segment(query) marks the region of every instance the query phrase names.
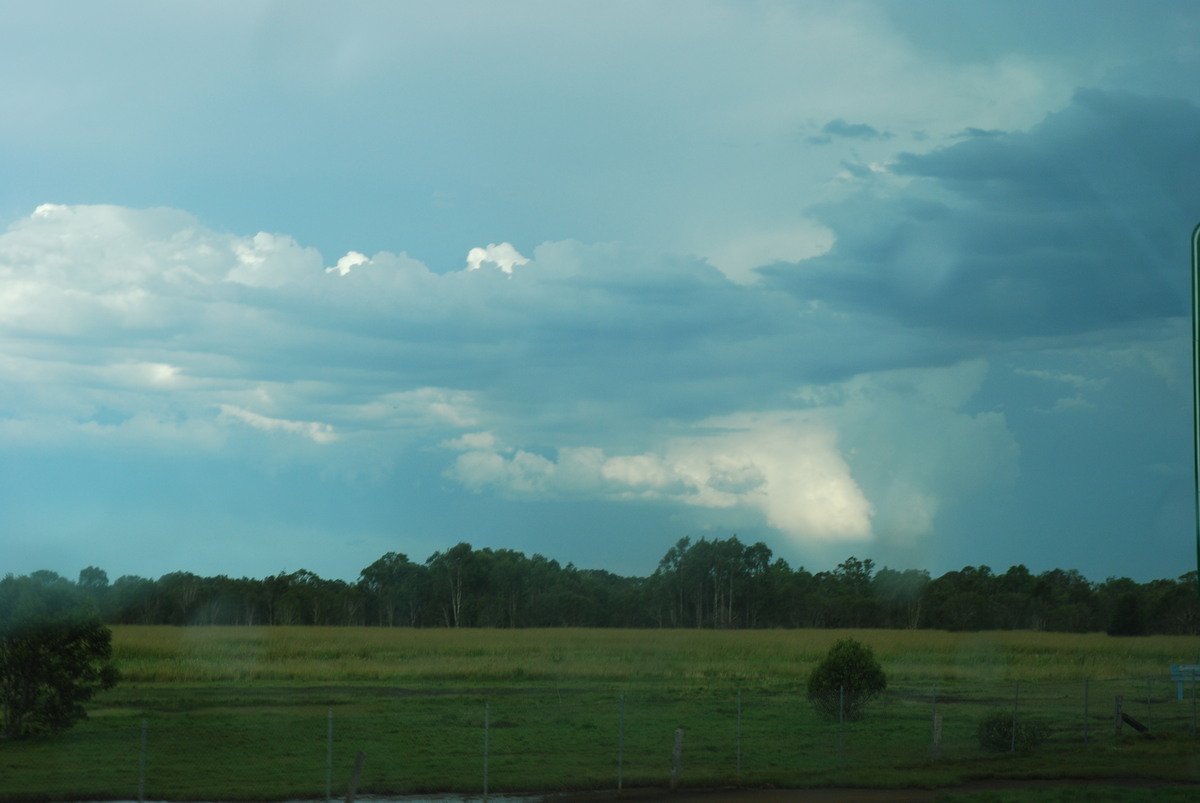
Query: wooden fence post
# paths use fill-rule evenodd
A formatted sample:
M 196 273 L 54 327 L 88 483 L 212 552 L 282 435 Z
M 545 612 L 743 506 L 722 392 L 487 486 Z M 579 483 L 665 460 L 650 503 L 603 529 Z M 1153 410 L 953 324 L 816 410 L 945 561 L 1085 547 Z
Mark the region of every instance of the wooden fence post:
M 1146 699 L 1147 707 L 1147 720 L 1146 725 L 1148 732 L 1152 727 L 1152 705 L 1151 700 L 1152 678 L 1148 675 L 1146 679 L 1147 685 Z
M 326 803 L 331 803 L 332 797 L 333 750 L 333 711 L 330 707 L 327 712 L 327 744 L 326 767 Z
M 739 688 L 737 695 L 737 714 L 736 737 L 736 778 L 740 783 L 742 767 L 742 692 Z
M 839 725 L 838 732 L 838 765 L 840 766 L 844 763 L 845 741 L 845 690 L 844 685 L 839 687 L 839 708 L 838 721 Z
M 941 712 L 935 711 L 933 715 L 933 729 L 932 756 L 934 760 L 940 759 L 940 755 L 942 732 L 942 725 L 943 721 Z
M 1084 697 L 1084 737 L 1085 743 L 1090 743 L 1089 701 L 1089 694 L 1090 678 L 1085 678 Z
M 141 732 L 139 758 L 138 783 L 138 799 L 139 803 L 143 803 L 145 798 L 146 757 L 147 753 L 147 737 L 148 725 L 147 720 L 144 716 L 141 721 Z
M 1017 737 L 1017 726 L 1019 699 L 1020 684 L 1018 680 L 1015 685 L 1014 700 L 1012 718 L 1011 741 L 1010 752 L 1015 752 Z
M 624 731 L 625 709 L 625 695 L 620 695 L 619 718 L 618 741 L 618 779 L 617 788 L 619 794 L 622 791 L 623 785 L 623 753 Z
M 357 754 L 354 767 L 348 788 L 345 803 L 354 803 L 355 799 L 361 779 L 362 770 L 365 760 L 365 753 L 360 750 Z
M 1116 696 L 1115 703 L 1115 733 L 1118 737 L 1121 733 L 1123 722 L 1123 696 Z
M 672 768 L 670 782 L 670 787 L 673 791 L 677 788 L 680 771 L 683 739 L 683 732 L 682 728 L 676 728 L 674 736 L 674 742 L 672 756 Z
M 934 761 L 940 758 L 942 723 L 942 717 L 940 713 L 937 709 L 937 686 L 935 682 L 932 687 L 932 718 L 933 726 L 931 750 L 931 756 Z

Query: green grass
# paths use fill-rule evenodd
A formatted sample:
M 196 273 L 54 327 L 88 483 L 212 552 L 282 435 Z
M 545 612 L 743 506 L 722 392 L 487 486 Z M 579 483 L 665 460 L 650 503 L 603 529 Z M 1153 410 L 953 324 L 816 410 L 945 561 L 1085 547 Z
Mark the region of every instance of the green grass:
M 1200 744 L 1191 735 L 1192 701 L 1178 702 L 1167 674 L 1170 663 L 1196 663 L 1200 640 L 1185 638 L 1122 639 L 1035 633 L 954 634 L 917 631 L 829 631 L 395 630 L 352 628 L 208 628 L 114 627 L 114 651 L 125 681 L 95 701 L 90 719 L 60 737 L 0 744 L 0 800 L 136 799 L 141 722 L 147 722 L 146 797 L 153 800 L 282 800 L 325 796 L 328 713 L 334 726 L 333 794 L 342 797 L 358 750 L 366 753 L 362 794 L 482 790 L 485 704 L 489 721 L 489 789 L 494 792 L 616 788 L 620 747 L 624 786 L 666 786 L 674 731 L 684 729 L 682 780 L 685 785 L 943 787 L 978 778 L 1142 778 L 1200 782 Z M 848 634 L 871 645 L 889 675 L 889 690 L 862 721 L 840 726 L 818 719 L 804 700 L 804 678 L 834 640 Z M 976 743 L 975 724 L 989 710 L 1012 707 L 1019 686 L 1020 715 L 1047 722 L 1052 734 L 1046 747 L 1029 756 L 984 753 Z M 1127 712 L 1153 725 L 1152 737 L 1116 736 L 1112 702 L 1122 694 Z M 934 701 L 944 720 L 941 757 L 932 761 L 930 739 Z M 738 764 L 738 693 L 742 698 L 740 775 Z

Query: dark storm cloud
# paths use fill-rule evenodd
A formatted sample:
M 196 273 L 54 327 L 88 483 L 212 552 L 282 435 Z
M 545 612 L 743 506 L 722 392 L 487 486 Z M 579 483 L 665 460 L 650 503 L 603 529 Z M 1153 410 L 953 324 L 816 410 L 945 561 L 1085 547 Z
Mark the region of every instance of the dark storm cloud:
M 875 187 L 817 214 L 839 237 L 831 252 L 794 270 L 776 266 L 763 272 L 798 294 L 895 317 L 907 324 L 1004 337 L 1087 332 L 1143 320 L 1185 314 L 1188 236 L 1200 210 L 1200 188 L 1188 168 L 1200 152 L 1200 108 L 1183 101 L 1096 91 L 1080 91 L 1068 107 L 1027 132 L 971 138 L 927 154 L 901 154 L 891 172 L 910 182 L 884 192 Z

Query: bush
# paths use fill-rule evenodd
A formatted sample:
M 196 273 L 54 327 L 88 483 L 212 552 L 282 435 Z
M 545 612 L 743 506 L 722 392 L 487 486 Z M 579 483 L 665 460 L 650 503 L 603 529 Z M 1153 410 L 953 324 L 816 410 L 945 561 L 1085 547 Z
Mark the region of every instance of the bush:
M 1014 748 L 1013 731 L 1013 715 L 1011 711 L 997 710 L 986 715 L 979 723 L 977 734 L 980 745 L 984 749 L 995 752 L 1008 752 Z M 1049 727 L 1043 723 L 1023 721 L 1018 719 L 1016 723 L 1016 732 L 1015 747 L 1018 752 L 1027 753 L 1041 745 L 1049 735 Z
M 885 690 L 887 683 L 885 672 L 875 658 L 871 648 L 853 639 L 845 639 L 837 641 L 809 676 L 807 687 L 807 698 L 818 713 L 830 719 L 844 718 L 850 720 L 861 718 L 864 706 Z
M 11 574 L 0 581 L 0 740 L 58 733 L 87 716 L 83 706 L 98 691 L 113 687 L 117 680 L 117 672 L 111 663 L 111 633 L 94 614 L 81 605 L 73 588 L 55 578 L 15 578 Z

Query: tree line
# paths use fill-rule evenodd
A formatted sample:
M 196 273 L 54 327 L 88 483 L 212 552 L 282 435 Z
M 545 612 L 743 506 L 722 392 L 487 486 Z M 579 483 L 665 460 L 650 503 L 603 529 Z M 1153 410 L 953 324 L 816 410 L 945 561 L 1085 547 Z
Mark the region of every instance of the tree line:
M 256 579 L 174 572 L 154 580 L 127 574 L 111 582 L 102 568 L 86 567 L 75 582 L 45 570 L 24 578 L 6 577 L 0 584 L 29 579 L 43 585 L 70 585 L 83 594 L 108 624 L 231 625 L 338 625 L 400 627 L 467 627 L 916 628 L 953 630 L 1024 629 L 1071 632 L 1105 631 L 1115 635 L 1200 634 L 1200 608 L 1195 571 L 1174 579 L 1139 583 L 1124 577 L 1093 584 L 1074 570 L 1056 569 L 1035 574 L 1020 564 L 998 574 L 986 566 L 970 566 L 932 578 L 926 570 L 877 568 L 872 560 L 850 557 L 829 572 L 792 568 L 761 542 L 747 545 L 734 536 L 727 539 L 682 538 L 667 551 L 650 577 L 625 577 L 506 549 L 477 549 L 464 542 L 419 562 L 392 551 L 362 570 L 357 581 L 327 580 L 305 569 Z

